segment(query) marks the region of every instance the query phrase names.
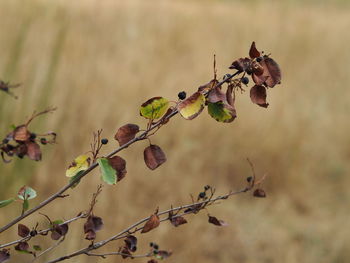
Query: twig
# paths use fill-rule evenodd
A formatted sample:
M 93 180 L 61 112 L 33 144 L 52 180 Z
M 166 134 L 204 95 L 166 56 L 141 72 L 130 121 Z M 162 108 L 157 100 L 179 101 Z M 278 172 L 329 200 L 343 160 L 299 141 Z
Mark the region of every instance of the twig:
M 89 253 L 90 251 L 98 249 L 110 242 L 124 238 L 129 235 L 138 232 L 144 228 L 139 226 L 142 225 L 150 219 L 150 217 L 146 217 L 133 224 L 120 232 L 106 239 L 93 244 L 89 246 L 76 251 L 68 255 L 57 258 L 46 263 L 54 263 L 63 261 L 80 255 Z M 200 206 L 203 207 L 199 210 L 201 210 L 208 206 L 213 204 L 217 201 L 222 200 L 226 200 L 228 197 L 242 193 L 247 192 L 247 188 L 237 191 L 231 191 L 227 194 L 203 201 L 184 205 L 159 212 L 157 215 L 160 216 L 167 214 L 170 212 L 178 212 L 183 210 L 189 208 Z M 194 214 L 193 210 L 189 210 L 188 212 L 184 212 L 172 217 L 174 218 L 190 214 Z M 169 221 L 169 216 L 162 218 L 161 217 L 160 222 Z
M 33 262 L 43 255 L 49 252 L 60 245 L 65 239 L 65 236 L 64 236 L 59 240 L 55 243 L 55 244 L 48 248 L 38 255 L 36 255 L 36 257 L 32 259 L 31 263 Z
M 31 209 L 26 211 L 23 215 L 19 216 L 0 229 L 0 233 L 1 233 L 8 229 L 28 216 L 55 200 L 75 184 L 76 182 L 84 177 L 97 167 L 98 165 L 95 161 L 90 167 L 83 172 L 74 180 L 63 187 L 54 194 L 52 195 L 35 207 Z M 148 133 L 160 126 L 166 121 L 167 121 L 173 117 L 178 114 L 178 110 L 176 108 L 173 112 L 168 115 L 165 119 L 161 119 L 152 125 L 145 131 L 138 136 L 113 151 L 106 156 L 108 158 L 113 156 L 117 153 L 123 150 L 134 143 L 143 140 L 147 137 Z M 215 88 L 221 86 L 229 80 L 243 72 L 237 71 L 236 73 L 232 74 L 216 85 L 215 84 Z
M 141 258 L 150 257 L 151 255 L 150 253 L 141 255 L 131 255 L 119 252 L 111 252 L 100 254 L 91 253 L 88 252 L 84 254 L 88 256 L 93 256 L 105 258 L 108 256 L 113 255 L 117 255 L 124 256 L 132 258 Z
M 34 111 L 32 115 L 27 121 L 25 125 L 26 126 L 28 126 L 30 123 L 32 121 L 39 116 L 45 114 L 50 113 L 56 110 L 58 108 L 52 107 L 51 108 L 47 108 L 47 109 L 38 113 L 37 113 Z

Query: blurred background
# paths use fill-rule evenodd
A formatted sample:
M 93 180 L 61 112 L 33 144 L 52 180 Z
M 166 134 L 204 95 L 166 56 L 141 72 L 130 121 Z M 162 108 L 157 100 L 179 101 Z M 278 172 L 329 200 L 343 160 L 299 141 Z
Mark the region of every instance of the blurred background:
M 205 113 L 190 122 L 177 116 L 151 139 L 166 152 L 169 161 L 152 172 L 143 163 L 143 151 L 146 141 L 134 145 L 120 154 L 128 162 L 126 178 L 116 185 L 104 187 L 94 212 L 105 221 L 104 230 L 98 232 L 98 240 L 105 238 L 152 213 L 157 206 L 163 209 L 190 202 L 190 194 L 197 195 L 206 184 L 214 186 L 219 194 L 241 188 L 251 173 L 246 157 L 253 162 L 258 175 L 269 174 L 263 186 L 267 193 L 267 199 L 257 199 L 248 194 L 240 195 L 211 208 L 208 212 L 229 223 L 229 227 L 221 228 L 208 224 L 206 212 L 188 218 L 189 224 L 174 229 L 168 222 L 139 239 L 139 253 L 146 252 L 150 241 L 158 243 L 161 249 L 173 250 L 174 254 L 166 262 L 237 262 L 252 263 L 333 262 L 350 262 L 350 232 L 349 191 L 350 149 L 349 122 L 350 102 L 349 76 L 350 10 L 349 1 L 228 1 L 140 1 L 84 0 L 76 1 L 12 0 L 0 2 L 0 76 L 2 80 L 23 84 L 15 91 L 20 99 L 16 100 L 0 92 L 0 133 L 3 138 L 10 130 L 10 124 L 22 125 L 35 109 L 39 111 L 51 106 L 59 107 L 55 113 L 40 117 L 31 124 L 31 129 L 37 133 L 52 130 L 58 133 L 58 145 L 43 147 L 43 161 L 37 162 L 15 159 L 11 164 L 0 164 L 0 200 L 12 197 L 23 184 L 37 189 L 38 197 L 30 202 L 33 206 L 66 184 L 65 169 L 76 156 L 89 150 L 93 132 L 103 127 L 103 136 L 110 139 L 104 153 L 112 151 L 118 144 L 112 138 L 122 124 L 133 123 L 145 128 L 146 122 L 138 113 L 139 106 L 150 97 L 161 96 L 176 101 L 178 92 L 184 90 L 189 94 L 211 79 L 213 54 L 216 54 L 219 77 L 229 72 L 228 67 L 234 59 L 247 55 L 251 42 L 256 41 L 258 49 L 271 53 L 282 68 L 282 84 L 268 90 L 269 109 L 263 109 L 251 103 L 248 92 L 238 96 L 237 107 L 238 118 L 231 124 L 218 123 Z M 94 171 L 66 198 L 58 200 L 40 211 L 54 219 L 67 219 L 88 208 L 91 196 L 100 182 L 99 173 Z M 90 244 L 83 237 L 82 222 L 74 222 L 64 244 L 36 262 L 44 262 Z M 21 204 L 13 204 L 0 210 L 1 226 L 20 213 Z M 105 259 L 80 256 L 70 262 L 122 262 L 119 257 Z M 45 218 L 37 213 L 23 222 L 29 226 L 46 224 Z M 16 239 L 17 226 L 0 235 L 0 244 Z M 12 262 L 28 262 L 31 257 L 13 252 Z M 53 243 L 35 239 L 30 244 L 40 243 L 44 248 Z M 115 250 L 121 243 L 102 248 L 101 252 Z M 134 262 L 147 262 L 136 258 Z

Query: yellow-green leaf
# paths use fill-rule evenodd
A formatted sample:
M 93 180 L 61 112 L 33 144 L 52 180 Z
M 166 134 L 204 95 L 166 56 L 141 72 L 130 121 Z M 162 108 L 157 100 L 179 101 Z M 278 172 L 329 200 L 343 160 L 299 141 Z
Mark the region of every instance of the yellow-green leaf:
M 90 165 L 90 158 L 86 155 L 81 155 L 77 157 L 68 168 L 66 171 L 66 176 L 68 177 L 72 177 L 76 175 L 81 171 L 83 171 L 87 169 Z
M 153 97 L 141 105 L 140 111 L 140 115 L 148 119 L 158 119 L 162 117 L 165 113 L 167 110 L 169 106 L 169 101 L 166 99 L 162 97 Z
M 111 166 L 107 158 L 99 158 L 97 161 L 100 167 L 100 168 L 102 175 L 102 180 L 108 184 L 113 185 L 111 184 L 116 184 L 117 180 L 117 176 L 116 175 L 117 171 Z
M 192 120 L 200 114 L 204 108 L 205 104 L 205 98 L 203 94 L 199 92 L 195 93 L 185 100 L 179 103 L 178 108 L 179 111 L 182 116 L 183 117 L 188 120 Z
M 208 106 L 208 112 L 212 118 L 214 118 L 216 121 L 221 122 L 228 123 L 233 121 L 236 117 L 236 113 L 235 109 L 231 105 L 223 103 L 222 101 L 219 101 L 215 103 L 209 103 Z
M 0 208 L 4 207 L 12 203 L 15 199 L 13 198 L 9 199 L 0 201 Z

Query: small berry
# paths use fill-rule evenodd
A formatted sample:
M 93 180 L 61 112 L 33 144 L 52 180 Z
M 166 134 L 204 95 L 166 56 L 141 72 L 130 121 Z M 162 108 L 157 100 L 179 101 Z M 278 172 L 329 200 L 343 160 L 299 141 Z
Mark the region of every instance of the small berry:
M 159 248 L 160 247 L 156 244 L 154 244 L 153 247 L 155 250 L 158 250 Z M 157 251 L 157 252 L 158 252 L 159 251 Z
M 184 100 L 186 97 L 186 93 L 187 92 L 183 91 L 178 93 L 178 97 L 180 100 Z
M 40 140 L 41 144 L 46 145 L 47 144 L 47 140 L 45 138 L 41 138 Z
M 245 77 L 242 78 L 242 83 L 246 85 L 249 83 L 249 78 Z
M 34 133 L 31 133 L 30 135 L 30 139 L 33 140 L 38 136 Z
M 31 231 L 30 232 L 30 236 L 34 237 L 35 236 L 37 235 L 37 230 L 33 230 Z
M 102 140 L 101 138 L 101 143 L 104 144 L 104 145 L 108 143 L 108 139 L 104 138 Z
M 206 195 L 206 193 L 204 192 L 200 192 L 199 194 L 199 198 L 204 198 Z
M 257 57 L 256 60 L 257 62 L 261 62 L 262 61 L 262 57 Z
M 154 243 L 152 242 L 150 242 L 150 247 L 153 247 L 154 245 Z
M 246 178 L 247 182 L 250 183 L 252 181 L 253 177 L 251 176 L 250 176 Z
M 209 184 L 208 186 L 207 184 L 204 188 L 205 191 L 209 190 L 210 188 Z
M 4 139 L 3 139 L 2 143 L 5 144 L 7 144 L 9 141 L 10 140 L 6 138 Z

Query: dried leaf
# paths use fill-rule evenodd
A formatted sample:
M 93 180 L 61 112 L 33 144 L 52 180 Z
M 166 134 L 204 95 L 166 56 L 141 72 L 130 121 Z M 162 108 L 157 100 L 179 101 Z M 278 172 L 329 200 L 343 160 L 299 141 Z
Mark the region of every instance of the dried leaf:
M 203 93 L 201 94 L 205 93 L 210 90 L 218 84 L 218 80 L 214 79 L 212 80 L 206 84 L 203 85 L 198 88 L 198 92 Z
M 267 56 L 264 56 L 262 61 L 260 63 L 264 70 L 263 74 L 259 77 L 261 78 L 265 77 L 265 82 L 267 86 L 272 88 L 273 87 L 281 82 L 281 71 L 279 65 L 271 58 Z M 256 75 L 253 75 L 253 80 L 257 83 L 255 84 L 261 85 L 261 79 L 260 82 Z
M 40 161 L 42 156 L 39 144 L 38 144 L 35 142 L 28 141 L 26 142 L 27 150 L 27 154 L 28 156 L 31 160 Z
M 205 98 L 203 94 L 199 92 L 196 92 L 188 98 L 178 104 L 178 109 L 182 117 L 183 117 L 188 120 L 192 120 L 200 114 L 204 108 L 205 104 Z
M 130 257 L 132 258 L 132 254 L 131 253 L 127 247 L 123 247 L 122 251 L 121 249 L 122 257 L 124 259 Z
M 154 215 L 151 215 L 149 219 L 144 226 L 141 232 L 142 233 L 146 233 L 158 227 L 160 223 L 159 216 L 156 214 L 152 214 Z
M 184 217 L 180 216 L 176 217 L 172 217 L 170 220 L 172 225 L 174 225 L 176 227 L 180 226 L 180 225 L 188 223 L 187 222 L 187 221 Z
M 264 198 L 266 197 L 266 194 L 264 190 L 259 188 L 257 189 L 253 192 L 253 196 L 255 197 Z
M 14 140 L 19 141 L 27 141 L 30 137 L 30 133 L 27 129 L 26 125 L 21 125 L 17 127 L 16 127 L 14 131 L 13 132 L 13 136 Z
M 131 140 L 135 138 L 135 136 L 139 131 L 139 126 L 135 124 L 126 124 L 118 129 L 117 133 L 116 133 L 114 138 L 118 141 L 120 146 L 124 145 L 125 144 Z
M 171 251 L 159 250 L 155 257 L 158 259 L 161 259 L 162 260 L 167 258 L 171 256 L 172 254 L 172 252 Z
M 8 249 L 2 249 L 0 252 L 0 263 L 2 263 L 8 260 L 9 258 L 10 260 L 10 254 Z
M 249 54 L 250 58 L 254 59 L 255 58 L 260 57 L 260 52 L 256 49 L 255 42 L 252 42 L 249 52 Z
M 155 145 L 151 145 L 147 147 L 146 147 L 144 151 L 144 159 L 145 163 L 149 169 L 153 170 L 160 166 L 161 164 L 165 163 L 167 159 L 165 154 L 159 146 Z
M 208 222 L 217 226 L 228 226 L 228 224 L 222 220 L 220 220 L 215 217 L 208 215 L 209 219 L 208 217 Z
M 62 221 L 60 220 L 56 222 L 58 223 L 53 222 L 54 224 L 53 229 L 51 233 L 51 237 L 53 240 L 57 240 L 61 238 L 63 236 L 65 236 L 69 229 L 68 224 L 66 224 L 58 225 L 62 223 Z
M 148 119 L 154 120 L 155 119 L 161 118 L 166 112 L 169 106 L 169 101 L 166 99 L 162 97 L 153 97 L 141 105 L 140 111 L 140 115 Z
M 135 236 L 131 235 L 129 235 L 129 237 L 128 235 L 124 241 L 127 247 L 131 252 L 135 252 L 137 249 L 137 238 Z
M 29 244 L 26 242 L 20 242 L 15 246 L 15 250 L 20 251 L 28 251 L 29 247 Z
M 241 58 L 239 59 L 234 61 L 230 67 L 229 68 L 231 69 L 235 69 L 241 72 L 245 71 L 250 67 L 251 59 L 247 58 Z
M 96 237 L 96 231 L 98 231 L 102 229 L 103 225 L 103 221 L 101 217 L 90 215 L 84 225 L 84 232 L 86 235 L 85 239 L 90 240 L 94 240 Z
M 26 226 L 22 224 L 18 224 L 18 235 L 23 238 L 28 236 L 30 233 L 30 229 Z
M 223 101 L 219 101 L 215 103 L 209 103 L 208 106 L 208 111 L 209 115 L 217 121 L 220 122 L 229 123 L 233 121 L 236 117 L 236 111 L 234 107 L 228 104 L 221 102 Z
M 86 234 L 85 239 L 90 240 L 94 240 L 96 237 L 96 232 L 92 230 L 90 230 L 86 232 Z
M 72 177 L 76 175 L 81 171 L 83 171 L 87 169 L 90 165 L 90 158 L 86 155 L 81 155 L 77 157 L 68 168 L 66 171 L 66 176 L 68 177 Z
M 227 101 L 226 94 L 222 91 L 220 87 L 218 87 L 213 89 L 208 93 L 207 102 L 214 103 L 221 101 L 221 102 L 225 102 Z
M 266 94 L 266 89 L 264 86 L 258 85 L 256 85 L 252 87 L 250 91 L 250 97 L 253 103 L 254 103 L 262 107 L 267 108 L 269 104 L 266 102 L 267 92 Z
M 117 181 L 119 181 L 124 178 L 127 172 L 126 169 L 126 161 L 122 158 L 119 156 L 115 156 L 107 159 L 111 167 L 115 170 L 116 170 L 117 176 Z

